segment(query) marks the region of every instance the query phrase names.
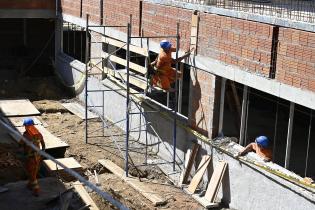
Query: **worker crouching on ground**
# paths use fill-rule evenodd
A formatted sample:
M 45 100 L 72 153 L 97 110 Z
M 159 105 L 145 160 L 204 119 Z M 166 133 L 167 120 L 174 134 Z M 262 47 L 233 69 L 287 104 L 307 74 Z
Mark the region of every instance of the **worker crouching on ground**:
M 28 178 L 28 182 L 27 187 L 31 190 L 33 191 L 33 195 L 38 196 L 40 190 L 39 185 L 37 180 L 37 176 L 41 162 L 42 159 L 40 155 L 30 147 L 26 145 L 23 141 L 19 141 L 22 143 L 20 143 L 24 148 L 24 155 L 26 156 L 25 167 L 27 172 Z M 27 118 L 23 120 L 23 124 L 25 127 L 25 131 L 23 134 L 23 136 L 37 147 L 39 148 L 41 144 L 42 150 L 45 150 L 45 145 L 42 134 L 40 133 L 34 125 L 34 121 L 30 118 Z
M 270 148 L 270 143 L 269 139 L 265 136 L 260 136 L 256 138 L 255 143 L 251 143 L 244 148 L 243 151 L 239 152 L 236 156 L 237 157 L 242 156 L 246 154 L 251 151 L 255 151 L 260 157 L 262 157 L 265 162 L 271 161 L 272 159 L 272 151 Z
M 176 52 L 176 48 L 172 47 L 172 45 L 168 40 L 164 40 L 160 42 L 160 45 L 161 49 L 157 58 L 150 64 L 154 67 L 154 72 L 150 82 L 152 86 L 156 86 L 161 88 L 167 91 L 171 91 L 171 84 L 175 82 L 176 73 L 176 69 L 172 67 L 172 64 L 175 64 L 179 62 L 188 57 L 194 49 L 192 49 L 184 55 L 181 57 L 176 59 L 172 59 L 172 52 Z M 177 71 L 177 75 L 178 79 L 182 79 L 182 73 L 179 71 Z

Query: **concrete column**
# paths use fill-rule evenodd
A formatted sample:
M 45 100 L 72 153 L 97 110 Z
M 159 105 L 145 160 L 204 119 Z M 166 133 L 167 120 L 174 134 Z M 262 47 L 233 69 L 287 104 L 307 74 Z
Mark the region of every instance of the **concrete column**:
M 63 52 L 63 20 L 58 18 L 56 19 L 55 20 L 55 58 L 59 53 Z
M 244 85 L 243 95 L 242 108 L 241 122 L 240 135 L 239 144 L 242 145 L 245 143 L 246 129 L 247 110 L 248 93 L 248 86 L 246 86 Z
M 223 124 L 224 110 L 225 96 L 226 82 L 226 78 L 222 78 L 221 81 L 221 87 L 220 104 L 220 108 L 219 121 L 219 125 L 218 132 L 219 136 L 223 136 Z
M 285 164 L 285 168 L 287 169 L 289 168 L 290 160 L 291 147 L 292 135 L 293 125 L 294 117 L 294 113 L 295 103 L 291 102 L 290 105 L 290 110 L 288 126 L 287 140 L 286 151 Z

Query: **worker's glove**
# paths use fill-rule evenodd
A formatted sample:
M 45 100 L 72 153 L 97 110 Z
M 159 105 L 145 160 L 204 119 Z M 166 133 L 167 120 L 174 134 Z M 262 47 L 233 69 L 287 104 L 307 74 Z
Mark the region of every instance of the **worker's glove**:
M 237 158 L 237 159 L 241 156 L 241 152 L 239 152 L 233 156 L 235 157 L 233 158 Z

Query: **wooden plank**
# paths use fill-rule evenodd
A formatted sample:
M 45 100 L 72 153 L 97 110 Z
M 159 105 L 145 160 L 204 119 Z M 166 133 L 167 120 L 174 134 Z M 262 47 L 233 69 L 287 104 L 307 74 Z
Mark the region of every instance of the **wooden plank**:
M 206 197 L 201 197 L 197 194 L 192 195 L 193 198 L 205 208 L 207 209 L 210 208 L 214 208 L 219 206 L 219 203 L 217 202 L 210 202 L 206 199 L 204 198 Z
M 127 177 L 125 175 L 125 171 L 115 164 L 109 160 L 101 159 L 103 160 L 98 160 L 98 162 L 124 181 L 131 186 L 149 200 L 154 204 L 154 206 L 166 204 L 166 200 L 161 197 L 152 189 L 151 189 L 149 184 L 144 182 L 140 182 L 137 178 Z
M 76 178 L 66 172 L 63 167 L 60 166 L 55 164 L 53 161 L 49 160 L 45 160 L 44 159 L 43 164 L 47 171 L 48 175 L 52 176 L 56 176 L 57 175 L 66 181 L 72 181 L 76 179 Z M 82 175 L 84 171 L 81 165 L 73 158 L 58 158 L 60 159 L 55 159 L 57 160 L 65 165 L 66 167 L 71 169 L 77 172 Z
M 192 151 L 190 156 L 189 159 L 187 167 L 185 170 L 184 177 L 182 182 L 183 184 L 187 183 L 188 179 L 190 175 L 193 164 L 197 154 L 200 147 L 200 145 L 196 143 L 194 143 Z
M 6 121 L 10 123 L 15 127 L 19 127 L 23 126 L 23 120 L 26 118 L 24 117 L 9 117 L 4 119 L 6 120 Z M 32 118 L 34 122 L 35 125 L 43 125 L 43 123 L 36 117 L 33 116 L 28 118 Z
M 35 125 L 36 128 L 40 131 L 43 136 L 46 148 L 47 149 L 64 148 L 69 147 L 69 145 L 52 134 L 45 128 L 41 125 Z M 24 132 L 25 130 L 25 127 L 16 127 L 16 129 L 20 132 L 21 136 Z M 12 137 L 18 141 L 20 141 L 20 137 L 13 134 L 10 134 Z
M 95 203 L 89 195 L 88 193 L 83 186 L 81 182 L 77 181 L 73 183 L 73 186 L 82 199 L 86 205 L 89 205 L 89 209 L 92 210 L 99 210 L 99 209 Z
M 194 13 L 192 16 L 191 22 L 191 26 L 195 27 L 198 26 L 199 20 L 199 14 L 195 15 Z
M 27 99 L 21 99 L 19 100 L 0 100 L 0 110 L 2 111 L 3 115 L 8 117 L 11 116 L 23 116 L 36 115 L 40 115 L 40 113 L 32 103 Z
M 190 184 L 187 190 L 191 193 L 195 193 L 196 190 L 206 170 L 208 166 L 211 161 L 211 157 L 207 155 L 204 155 L 198 167 L 197 171 Z
M 62 107 L 63 106 L 72 113 L 81 118 L 81 119 L 85 119 L 85 108 L 81 105 L 77 103 L 62 103 Z M 88 119 L 94 119 L 99 117 L 95 114 L 89 111 L 88 112 Z
M 55 159 L 57 160 L 63 164 L 67 167 L 73 169 L 82 169 L 82 167 L 75 159 L 71 157 L 72 158 L 65 158 Z M 53 161 L 49 160 L 43 160 L 43 162 L 46 168 L 51 171 L 57 171 L 55 170 L 62 171 L 65 169 L 63 167 L 59 166 L 56 165 Z
M 216 167 L 214 171 L 210 181 L 208 185 L 206 193 L 204 197 L 205 197 L 205 199 L 212 203 L 215 199 L 217 195 L 223 177 L 227 164 L 226 162 L 222 162 L 220 161 Z
M 102 42 L 108 43 L 109 44 L 120 48 L 127 49 L 126 43 L 122 41 L 117 40 L 107 37 L 102 37 Z M 134 45 L 130 45 L 130 51 L 147 57 L 148 56 L 148 52 L 146 48 L 142 48 Z
M 130 69 L 134 70 L 140 73 L 145 74 L 147 72 L 146 68 L 140 65 L 133 63 L 134 62 L 129 62 L 129 65 Z M 110 58 L 109 59 L 114 62 L 120 64 L 124 66 L 126 66 L 127 62 L 125 59 L 119 57 L 114 55 L 110 55 Z M 102 53 L 102 57 L 106 59 L 109 55 L 108 53 L 104 52 Z

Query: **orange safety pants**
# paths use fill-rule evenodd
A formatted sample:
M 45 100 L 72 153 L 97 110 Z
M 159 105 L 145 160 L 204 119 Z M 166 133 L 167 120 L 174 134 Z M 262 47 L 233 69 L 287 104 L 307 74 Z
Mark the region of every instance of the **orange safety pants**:
M 34 190 L 32 191 L 36 194 L 38 194 L 40 189 L 39 186 L 37 179 L 37 175 L 40 167 L 41 159 L 40 155 L 36 155 L 36 153 L 34 156 L 28 157 L 25 163 L 25 167 L 28 175 L 28 183 L 27 185 L 29 189 Z
M 164 70 L 157 70 L 157 73 L 154 74 L 152 78 L 152 85 L 155 86 L 159 87 L 165 90 L 167 90 L 171 88 L 171 84 L 175 82 L 176 73 L 176 69 L 172 68 L 171 68 L 166 71 Z M 181 72 L 178 72 L 178 80 L 181 76 Z

